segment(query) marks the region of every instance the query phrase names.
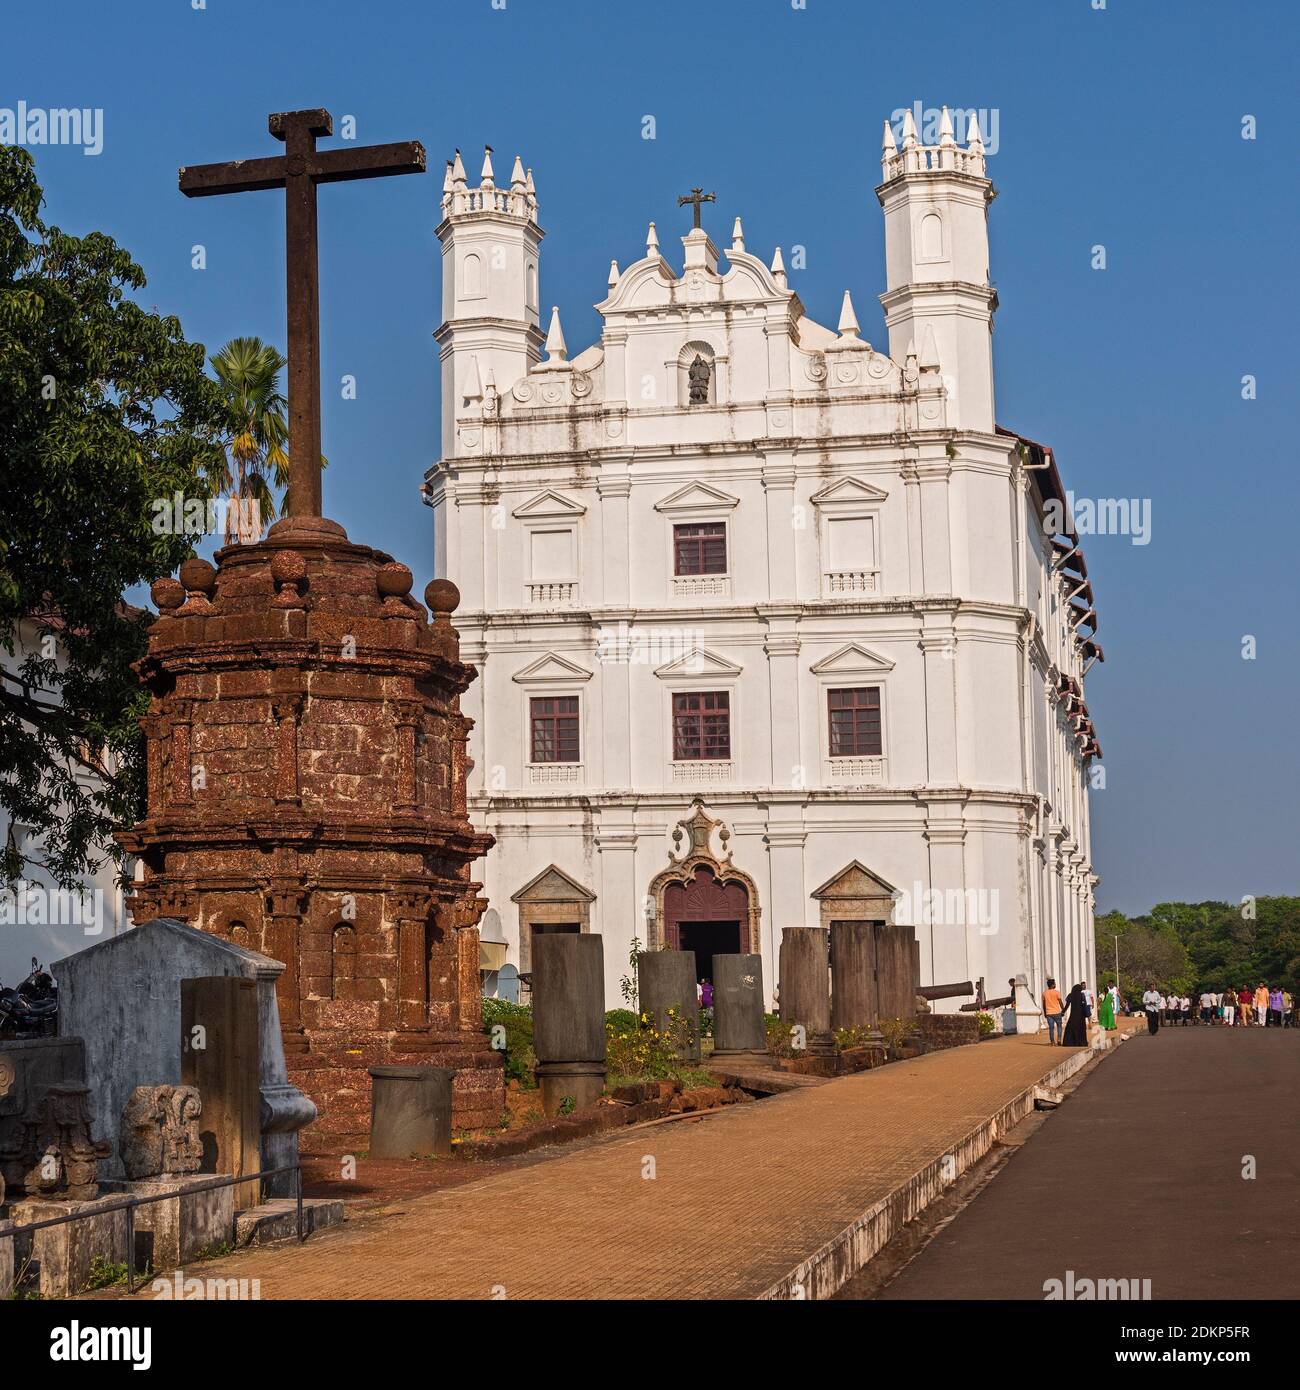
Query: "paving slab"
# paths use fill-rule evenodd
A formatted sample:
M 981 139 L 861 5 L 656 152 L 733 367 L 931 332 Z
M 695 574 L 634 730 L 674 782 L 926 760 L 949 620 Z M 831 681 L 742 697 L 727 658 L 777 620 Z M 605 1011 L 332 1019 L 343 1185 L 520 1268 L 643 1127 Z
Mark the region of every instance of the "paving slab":
M 1087 1050 L 1050 1047 L 1043 1038 L 1009 1037 L 940 1052 L 711 1114 L 698 1120 L 629 1131 L 607 1142 L 521 1170 L 431 1194 L 292 1246 L 253 1250 L 203 1266 L 211 1277 L 259 1278 L 263 1299 L 717 1299 L 789 1296 L 788 1282 L 819 1252 L 845 1249 L 846 1234 L 884 1203 L 902 1220 L 917 1201 L 916 1175 L 937 1173 L 945 1157 L 960 1153 L 963 1167 L 996 1116 L 1007 1126 L 1032 1106 L 1034 1086 L 1058 1081 L 1090 1060 Z M 834 1290 L 817 1284 L 808 1297 Z

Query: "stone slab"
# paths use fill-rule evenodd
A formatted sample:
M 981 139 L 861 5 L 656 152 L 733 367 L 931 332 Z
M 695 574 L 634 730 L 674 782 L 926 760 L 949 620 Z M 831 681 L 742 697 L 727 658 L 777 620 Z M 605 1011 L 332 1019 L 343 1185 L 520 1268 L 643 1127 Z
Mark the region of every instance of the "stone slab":
M 105 1194 L 146 1197 L 174 1192 L 175 1198 L 137 1207 L 133 1215 L 138 1251 L 142 1244 L 148 1245 L 148 1262 L 155 1273 L 173 1270 L 204 1254 L 234 1241 L 234 1187 L 198 1191 L 214 1174 L 132 1181 L 109 1179 L 102 1184 Z M 143 1268 L 143 1260 L 138 1258 L 137 1266 Z
M 238 1246 L 263 1245 L 297 1237 L 297 1212 L 295 1199 L 274 1199 L 266 1203 L 237 1212 L 235 1223 L 235 1242 Z M 345 1205 L 340 1199 L 303 1199 L 304 1230 L 307 1234 L 343 1223 L 345 1219 Z

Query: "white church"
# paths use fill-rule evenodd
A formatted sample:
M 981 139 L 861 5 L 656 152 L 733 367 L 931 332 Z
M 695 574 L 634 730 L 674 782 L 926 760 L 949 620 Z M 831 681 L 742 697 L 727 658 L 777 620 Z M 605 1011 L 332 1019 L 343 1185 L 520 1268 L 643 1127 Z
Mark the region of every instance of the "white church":
M 885 216 L 885 345 L 865 342 L 847 290 L 835 328 L 812 321 L 788 282 L 781 253 L 755 255 L 737 218 L 725 253 L 696 221 L 671 264 L 653 221 L 640 259 L 610 266 L 599 340 L 571 355 L 555 308 L 542 331 L 538 202 L 532 175 L 517 157 L 508 184 L 496 184 L 490 152 L 473 187 L 457 153 L 442 192 L 441 459 L 427 474 L 437 574 L 458 584 L 462 658 L 480 671 L 462 706 L 473 722 L 470 816 L 497 840 L 481 869 L 490 906 L 483 938 L 527 978 L 536 931 L 598 931 L 603 935 L 608 1008 L 618 1004 L 630 946 L 693 949 L 704 977 L 715 953 L 760 952 L 770 1001 L 782 929 L 848 920 L 913 924 L 924 985 L 985 979 L 990 997 L 1021 976 L 1022 1027 L 1045 980 L 1095 980 L 1088 784 L 1101 753 L 1084 698 L 1084 674 L 1101 655 L 1088 573 L 1076 536 L 1044 532 L 1044 508 L 1065 495 L 1051 450 L 996 424 L 987 212 L 993 195 L 977 120 L 959 145 L 946 108 L 930 145 L 907 114 L 899 138 L 886 122 L 878 198 Z

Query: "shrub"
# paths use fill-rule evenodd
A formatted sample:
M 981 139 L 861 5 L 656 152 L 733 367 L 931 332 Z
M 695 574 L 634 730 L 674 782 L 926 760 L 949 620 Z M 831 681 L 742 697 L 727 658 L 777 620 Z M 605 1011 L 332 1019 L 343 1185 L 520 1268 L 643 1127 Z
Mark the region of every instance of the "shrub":
M 536 1059 L 533 1047 L 533 1018 L 530 1006 L 497 999 L 484 998 L 482 1002 L 483 1030 L 496 1041 L 500 1037 L 504 1042 L 505 1073 L 507 1080 L 517 1080 L 524 1089 L 536 1087 L 535 1075 Z M 504 1030 L 502 1035 L 494 1031 L 499 1027 Z
M 795 1055 L 791 1034 L 791 1027 L 780 1020 L 777 1015 L 765 1015 L 765 1032 L 768 1051 L 771 1056 L 787 1058 Z
M 873 1031 L 869 1025 L 858 1025 L 850 1027 L 835 1029 L 834 1038 L 837 1048 L 841 1050 L 863 1047 L 878 1039 L 873 1036 Z
M 889 1050 L 896 1053 L 906 1041 L 915 1035 L 919 1027 L 914 1019 L 893 1018 L 879 1020 L 879 1030 Z
M 978 1032 L 980 1037 L 992 1036 L 997 1030 L 995 1019 L 991 1014 L 985 1011 L 980 1011 L 977 1015 Z
M 675 1009 L 670 1009 L 667 1027 L 662 1032 L 653 1026 L 645 1013 L 629 1027 L 620 1027 L 610 1020 L 613 1015 L 624 1016 L 628 1011 L 612 1010 L 606 1021 L 607 1045 L 607 1075 L 628 1079 L 662 1079 L 679 1075 L 684 1067 L 679 1054 L 690 1040 L 691 1020 L 680 1017 Z
M 616 1031 L 623 1032 L 637 1028 L 639 1024 L 638 1016 L 633 1009 L 618 1008 L 607 1011 L 605 1017 L 607 1028 L 612 1025 Z

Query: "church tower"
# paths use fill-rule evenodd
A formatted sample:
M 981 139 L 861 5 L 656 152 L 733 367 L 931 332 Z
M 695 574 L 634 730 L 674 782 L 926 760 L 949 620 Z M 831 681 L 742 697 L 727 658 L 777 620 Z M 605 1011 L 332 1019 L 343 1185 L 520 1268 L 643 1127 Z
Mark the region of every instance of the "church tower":
M 948 395 L 948 423 L 959 429 L 990 433 L 995 429 L 991 333 L 997 293 L 990 285 L 987 210 L 994 194 L 985 172 L 985 154 L 976 114 L 971 113 L 965 150 L 956 145 L 951 115 L 945 106 L 941 116 L 936 147 L 921 144 L 911 110 L 905 116 L 900 150 L 889 122 L 885 122 L 882 155 L 882 182 L 876 191 L 885 216 L 887 290 L 880 298 L 886 314 L 890 357 L 901 364 L 914 353 L 921 368 L 938 364 Z
M 444 321 L 435 334 L 440 356 L 442 414 L 441 451 L 445 459 L 457 454 L 456 417 L 482 400 L 485 391 L 506 389 L 538 362 L 543 338 L 539 325 L 538 290 L 540 242 L 544 234 L 537 222 L 537 198 L 532 176 L 516 155 L 508 187 L 496 187 L 490 146 L 486 148 L 478 188 L 469 188 L 459 150 L 447 164 L 441 203 L 443 219 L 436 230 L 442 249 L 442 297 Z

